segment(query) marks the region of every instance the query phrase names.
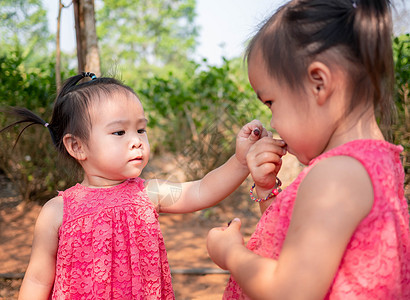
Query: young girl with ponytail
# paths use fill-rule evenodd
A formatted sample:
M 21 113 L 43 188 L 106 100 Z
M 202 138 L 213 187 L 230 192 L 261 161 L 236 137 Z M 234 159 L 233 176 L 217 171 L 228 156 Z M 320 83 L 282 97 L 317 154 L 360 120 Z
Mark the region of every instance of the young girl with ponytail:
M 236 189 L 249 174 L 245 156 L 250 146 L 262 136 L 268 135 L 258 120 L 244 126 L 237 136 L 236 153 L 223 165 L 196 181 L 177 183 L 157 179 L 145 180 L 139 177 L 149 160 L 150 150 L 147 133 L 147 121 L 141 102 L 131 88 L 112 78 L 97 78 L 91 73 L 84 73 L 67 79 L 56 99 L 51 120 L 47 121 L 25 108 L 10 108 L 9 112 L 18 117 L 17 121 L 6 128 L 21 123 L 27 124 L 22 131 L 30 125 L 43 125 L 50 133 L 53 142 L 59 154 L 70 160 L 84 171 L 83 181 L 61 192 L 43 206 L 35 226 L 31 257 L 20 291 L 19 299 L 119 299 L 174 299 L 170 270 L 157 213 L 182 213 L 191 212 L 215 205 Z M 86 77 L 92 79 L 86 82 L 80 82 Z
M 403 148 L 386 141 L 378 125 L 377 116 L 388 125 L 393 105 L 392 90 L 394 79 L 392 49 L 392 27 L 389 1 L 375 0 L 293 0 L 284 5 L 264 24 L 251 41 L 247 50 L 248 73 L 250 82 L 260 101 L 270 109 L 272 114 L 271 125 L 285 142 L 287 150 L 307 166 L 292 184 L 277 195 L 276 176 L 281 166 L 275 141 L 264 137 L 252 146 L 247 156 L 247 163 L 255 183 L 251 197 L 260 203 L 263 214 L 253 234 L 245 247 L 240 230 L 240 220 L 236 219 L 227 227 L 215 228 L 208 234 L 208 251 L 214 262 L 231 273 L 231 278 L 225 290 L 224 299 L 410 299 L 410 247 L 408 206 L 404 194 L 404 172 L 400 156 Z

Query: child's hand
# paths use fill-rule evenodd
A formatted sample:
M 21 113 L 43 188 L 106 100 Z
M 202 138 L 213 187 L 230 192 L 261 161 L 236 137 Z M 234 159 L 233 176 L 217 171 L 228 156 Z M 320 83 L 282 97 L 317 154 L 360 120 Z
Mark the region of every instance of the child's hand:
M 243 126 L 237 136 L 236 143 L 236 151 L 235 155 L 239 162 L 247 167 L 246 156 L 251 146 L 257 141 L 261 138 L 269 135 L 267 131 L 259 120 L 254 120 L 249 123 Z
M 246 157 L 249 170 L 250 170 L 252 177 L 259 191 L 264 191 L 265 190 L 270 192 L 275 185 L 276 181 L 276 177 L 281 167 L 282 163 L 281 157 L 286 154 L 286 145 L 283 140 L 274 139 L 271 137 L 264 137 L 255 143 L 250 149 Z
M 207 247 L 208 253 L 212 260 L 221 268 L 227 270 L 227 262 L 231 248 L 239 245 L 242 246 L 244 245 L 244 240 L 242 235 L 240 232 L 241 222 L 238 218 L 234 218 L 228 227 L 219 227 L 211 229 L 208 234 L 207 241 Z

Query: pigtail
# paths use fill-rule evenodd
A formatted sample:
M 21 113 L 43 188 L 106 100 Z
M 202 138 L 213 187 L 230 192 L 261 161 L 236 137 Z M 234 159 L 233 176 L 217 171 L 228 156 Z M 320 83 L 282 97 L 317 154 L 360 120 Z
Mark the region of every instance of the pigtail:
M 356 5 L 354 16 L 354 28 L 353 28 L 355 43 L 358 47 L 357 54 L 363 65 L 374 88 L 374 105 L 379 108 L 383 122 L 387 125 L 390 123 L 391 113 L 393 105 L 392 94 L 394 83 L 394 67 L 392 45 L 392 25 L 390 4 L 389 0 L 362 0 L 355 1 Z
M 20 124 L 27 123 L 19 133 L 14 144 L 13 148 L 15 147 L 21 136 L 25 130 L 33 125 L 42 125 L 48 129 L 54 145 L 58 149 L 61 145 L 61 139 L 58 138 L 58 130 L 59 126 L 50 121 L 50 124 L 34 113 L 26 108 L 16 107 L 9 107 L 1 111 L 9 115 L 17 118 L 17 121 L 10 124 L 4 128 L 0 130 L 0 133 Z M 72 90 L 77 84 L 81 80 L 86 77 L 91 77 L 93 81 L 96 77 L 94 73 L 86 72 L 81 73 L 81 74 L 71 77 L 67 80 L 65 82 L 63 86 L 60 90 L 56 99 L 56 103 L 60 100 L 64 100 L 64 96 Z M 53 129 L 55 126 L 57 137 Z
M 9 115 L 16 117 L 18 120 L 10 124 L 4 128 L 0 130 L 0 133 L 7 130 L 16 125 L 24 123 L 28 123 L 19 133 L 15 142 L 13 148 L 15 147 L 22 134 L 27 128 L 37 124 L 42 125 L 48 129 L 54 144 L 55 144 L 55 141 L 52 129 L 49 123 L 45 121 L 40 117 L 33 112 L 25 108 L 15 107 L 9 107 L 11 108 L 1 110 Z

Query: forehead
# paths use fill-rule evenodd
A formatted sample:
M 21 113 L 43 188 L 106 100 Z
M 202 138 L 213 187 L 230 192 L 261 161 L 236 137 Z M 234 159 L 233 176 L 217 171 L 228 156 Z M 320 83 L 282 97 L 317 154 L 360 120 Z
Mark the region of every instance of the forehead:
M 250 52 L 247 60 L 248 66 L 248 74 L 260 73 L 264 72 L 265 74 L 267 71 L 267 67 L 262 52 L 259 47 L 255 47 L 252 52 Z
M 141 103 L 137 96 L 130 92 L 124 92 L 115 92 L 109 95 L 105 95 L 101 97 L 90 106 L 90 113 L 91 117 L 96 117 L 100 118 L 106 116 L 109 118 L 118 117 L 128 115 L 144 116 L 144 111 Z
M 254 49 L 256 50 L 252 52 L 248 58 L 248 77 L 251 85 L 254 87 L 257 85 L 265 84 L 267 80 L 268 81 L 271 82 L 274 78 L 268 74 L 268 72 L 266 68 L 266 63 L 264 62 L 262 54 L 260 50 Z

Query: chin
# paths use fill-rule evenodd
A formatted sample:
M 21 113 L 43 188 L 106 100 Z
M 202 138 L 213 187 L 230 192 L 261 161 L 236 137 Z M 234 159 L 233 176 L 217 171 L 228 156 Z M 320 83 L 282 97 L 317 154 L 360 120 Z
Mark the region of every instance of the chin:
M 304 165 L 308 165 L 311 160 L 311 159 L 306 158 L 306 157 L 293 154 L 291 155 L 293 155 L 297 158 L 300 163 Z
M 139 177 L 141 175 L 142 171 L 138 171 L 140 172 L 135 172 L 135 174 L 131 177 L 134 178 Z

